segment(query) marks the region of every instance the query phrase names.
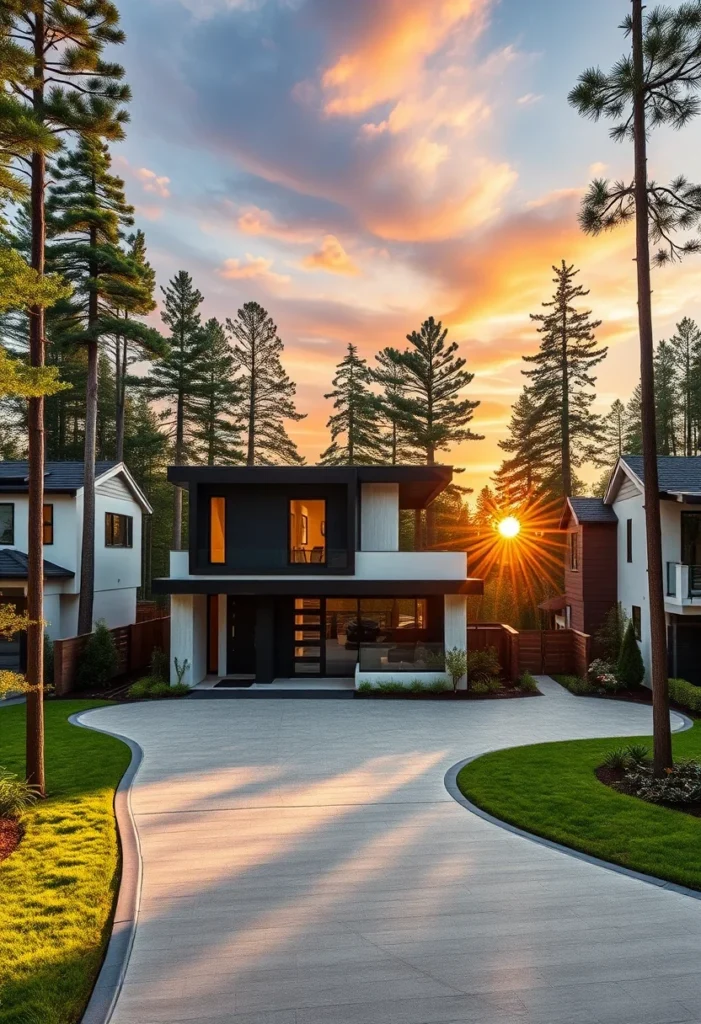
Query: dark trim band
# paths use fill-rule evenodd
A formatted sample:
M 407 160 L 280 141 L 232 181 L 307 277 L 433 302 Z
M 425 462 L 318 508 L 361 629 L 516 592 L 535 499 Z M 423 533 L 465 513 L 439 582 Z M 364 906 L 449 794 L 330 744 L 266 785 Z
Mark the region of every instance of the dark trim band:
M 483 595 L 484 580 L 473 578 L 458 580 L 370 580 L 352 579 L 346 580 L 297 577 L 283 580 L 260 579 L 250 580 L 221 577 L 216 579 L 191 577 L 186 579 L 166 578 L 154 579 L 151 590 L 155 594 L 228 594 L 240 596 L 305 596 L 336 597 L 351 596 L 372 597 L 435 596 L 448 594 Z

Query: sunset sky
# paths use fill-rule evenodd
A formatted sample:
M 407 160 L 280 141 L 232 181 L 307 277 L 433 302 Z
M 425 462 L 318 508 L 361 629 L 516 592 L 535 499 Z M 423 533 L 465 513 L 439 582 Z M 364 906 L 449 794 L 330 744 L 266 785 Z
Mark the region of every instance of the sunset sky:
M 631 234 L 625 230 L 598 240 L 583 237 L 575 220 L 581 192 L 593 175 L 630 176 L 631 153 L 608 139 L 607 125 L 586 123 L 567 105 L 567 93 L 584 67 L 598 63 L 607 69 L 626 47 L 617 26 L 630 7 L 625 0 L 210 0 L 120 0 L 127 43 L 119 53 L 134 93 L 127 141 L 116 148 L 115 168 L 125 179 L 161 285 L 180 269 L 188 269 L 205 297 L 205 316 L 232 317 L 243 302 L 255 299 L 271 311 L 286 347 L 284 363 L 298 386 L 298 406 L 310 415 L 290 431 L 311 463 L 328 443 L 326 390 L 349 340 L 370 358 L 385 344 L 397 345 L 430 314 L 443 320 L 475 375 L 468 397 L 481 400 L 473 427 L 485 437 L 443 457 L 467 468 L 462 482 L 478 489 L 497 467 L 511 405 L 522 385 L 520 358 L 538 346 L 529 317 L 550 294 L 553 262 L 575 262 L 611 353 L 600 369 L 598 407 L 604 411 L 616 396 L 627 399 L 638 380 Z M 656 337 L 668 337 L 683 314 L 700 318 L 701 258 L 654 274 Z M 682 172 L 701 179 L 700 121 L 680 134 L 657 132 L 651 146 L 651 175 L 663 179 Z

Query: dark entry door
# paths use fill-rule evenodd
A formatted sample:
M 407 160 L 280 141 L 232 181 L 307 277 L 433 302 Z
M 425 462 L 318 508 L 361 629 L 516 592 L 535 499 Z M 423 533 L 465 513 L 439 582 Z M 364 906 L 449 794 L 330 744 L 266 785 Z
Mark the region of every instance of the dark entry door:
M 701 624 L 691 623 L 682 623 L 678 622 L 670 627 L 669 659 L 670 663 L 670 674 L 701 687 Z
M 245 675 L 256 676 L 256 647 L 255 643 L 256 623 L 256 604 L 254 599 L 229 597 L 228 606 L 228 674 L 233 675 Z

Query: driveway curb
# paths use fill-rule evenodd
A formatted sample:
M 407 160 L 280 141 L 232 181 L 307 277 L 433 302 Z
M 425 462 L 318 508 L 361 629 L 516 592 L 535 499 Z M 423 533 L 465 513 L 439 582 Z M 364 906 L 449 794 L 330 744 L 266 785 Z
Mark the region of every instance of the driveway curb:
M 80 1024 L 108 1024 L 112 1017 L 124 980 L 133 944 L 140 903 L 142 882 L 142 860 L 139 840 L 131 806 L 131 787 L 143 759 L 143 750 L 139 744 L 124 735 L 90 725 L 81 720 L 91 711 L 83 711 L 70 716 L 68 720 L 71 724 L 119 739 L 131 749 L 132 758 L 115 792 L 114 806 L 121 857 L 121 874 L 116 906 L 106 953 L 87 1006 Z
M 609 862 L 529 832 L 502 819 L 498 818 L 474 804 L 462 793 L 457 784 L 457 776 L 464 767 L 493 751 L 486 750 L 479 754 L 461 761 L 451 767 L 444 777 L 445 788 L 453 799 L 459 804 L 478 817 L 491 824 L 546 848 L 554 850 L 573 858 L 659 888 L 689 897 L 701 902 L 701 891 L 696 890 Z M 693 721 L 686 719 L 687 724 L 680 731 L 685 731 L 693 726 Z

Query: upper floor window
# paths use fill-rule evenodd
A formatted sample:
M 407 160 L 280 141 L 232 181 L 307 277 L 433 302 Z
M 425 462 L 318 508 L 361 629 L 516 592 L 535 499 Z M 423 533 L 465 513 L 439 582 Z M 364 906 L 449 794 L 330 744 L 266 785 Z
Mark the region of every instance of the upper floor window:
M 626 524 L 626 543 L 627 563 L 633 563 L 633 523 L 632 519 L 627 519 Z
M 579 568 L 578 555 L 578 534 L 576 531 L 569 534 L 569 551 L 570 571 L 577 572 Z
M 211 564 L 224 564 L 226 560 L 226 499 L 222 497 L 210 497 L 210 548 L 209 559 Z
M 114 547 L 129 548 L 133 547 L 133 517 L 121 514 L 107 512 L 105 515 L 105 547 Z
M 326 501 L 318 499 L 307 500 L 299 499 L 289 501 L 289 563 L 303 563 L 326 564 Z
M 642 638 L 641 623 L 641 608 L 638 606 L 632 606 L 632 614 L 631 616 L 636 640 L 640 642 Z
M 44 504 L 43 509 L 43 545 L 53 545 L 54 541 L 54 508 L 53 504 Z
M 0 544 L 5 544 L 10 545 L 14 544 L 14 503 L 0 503 Z

